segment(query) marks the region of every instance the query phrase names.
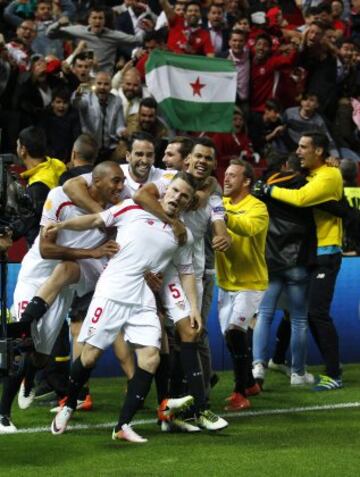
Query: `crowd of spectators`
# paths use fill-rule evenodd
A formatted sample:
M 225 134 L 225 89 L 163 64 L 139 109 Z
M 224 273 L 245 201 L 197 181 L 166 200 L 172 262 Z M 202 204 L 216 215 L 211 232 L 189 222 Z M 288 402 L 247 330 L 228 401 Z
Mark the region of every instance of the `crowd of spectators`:
M 145 63 L 154 48 L 167 49 L 176 53 L 226 58 L 234 63 L 237 73 L 236 112 L 233 132 L 212 134 L 219 151 L 220 167 L 219 178 L 231 155 L 242 153 L 242 157 L 257 165 L 271 149 L 282 153 L 294 151 L 301 133 L 308 130 L 326 132 L 331 142 L 332 156 L 357 160 L 360 156 L 360 86 L 360 0 L 289 0 L 219 0 L 195 2 L 188 0 L 180 0 L 171 5 L 168 0 L 143 0 L 105 1 L 103 6 L 96 1 L 54 0 L 1 0 L 0 75 L 0 127 L 2 131 L 1 153 L 15 152 L 18 132 L 29 125 L 38 125 L 45 129 L 49 148 L 48 154 L 68 163 L 73 140 L 81 132 L 93 134 L 100 145 L 100 159 L 124 160 L 127 138 L 133 131 L 150 131 L 159 141 L 159 158 L 164 147 L 164 141 L 178 132 L 171 129 L 171 118 L 161 117 L 155 101 L 148 97 L 145 78 Z
M 40 156 L 59 160 L 71 168 L 71 152 L 75 139 L 82 133 L 91 135 L 97 142 L 99 151 L 97 162 L 108 159 L 125 163 L 129 139 L 136 132 L 150 133 L 157 141 L 155 166 L 165 168 L 162 158 L 167 145 L 176 134 L 210 136 L 217 147 L 217 168 L 215 173 L 221 185 L 230 160 L 234 155 L 248 161 L 260 171 L 267 165 L 267 158 L 273 154 L 288 155 L 295 152 L 301 135 L 309 131 L 325 133 L 329 140 L 331 157 L 354 161 L 355 177 L 360 156 L 360 0 L 204 0 L 200 2 L 189 0 L 131 0 L 115 1 L 33 0 L 0 1 L 0 126 L 1 132 L 0 153 L 19 154 L 19 135 L 26 127 L 41 127 L 46 135 L 46 147 Z M 146 86 L 145 65 L 153 49 L 169 50 L 176 53 L 224 58 L 233 62 L 237 73 L 235 109 L 232 128 L 229 132 L 188 131 L 185 123 L 182 131 L 172 129 L 170 117 L 164 117 Z

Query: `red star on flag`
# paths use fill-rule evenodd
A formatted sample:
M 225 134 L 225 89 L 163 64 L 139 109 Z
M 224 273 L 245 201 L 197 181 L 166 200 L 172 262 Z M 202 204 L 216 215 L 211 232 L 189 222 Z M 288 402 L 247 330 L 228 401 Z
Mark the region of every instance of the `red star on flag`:
M 198 76 L 196 80 L 194 83 L 190 83 L 191 86 L 193 90 L 193 96 L 198 95 L 200 98 L 201 96 L 201 89 L 207 85 L 201 83 L 199 78 Z

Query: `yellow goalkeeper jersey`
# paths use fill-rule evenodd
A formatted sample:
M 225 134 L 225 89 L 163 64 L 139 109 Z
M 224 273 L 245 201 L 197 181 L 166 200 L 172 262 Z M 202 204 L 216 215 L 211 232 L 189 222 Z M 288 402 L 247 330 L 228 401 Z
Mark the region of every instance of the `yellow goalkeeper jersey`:
M 307 177 L 308 183 L 299 189 L 293 190 L 278 187 L 274 186 L 271 191 L 271 197 L 278 200 L 300 207 L 304 207 L 315 206 L 324 202 L 331 200 L 337 201 L 341 199 L 343 192 L 343 183 L 340 170 L 337 168 L 324 165 L 312 171 Z M 341 246 L 342 242 L 342 220 L 328 213 L 314 208 L 314 216 L 317 232 L 318 247 L 335 246 Z
M 228 291 L 255 290 L 266 290 L 268 283 L 268 276 L 265 258 L 265 250 L 266 238 L 269 221 L 267 209 L 264 203 L 249 194 L 237 204 L 232 204 L 229 198 L 224 198 L 224 204 L 227 216 L 227 228 L 232 240 L 232 246 L 224 253 L 216 252 L 216 269 L 218 286 Z

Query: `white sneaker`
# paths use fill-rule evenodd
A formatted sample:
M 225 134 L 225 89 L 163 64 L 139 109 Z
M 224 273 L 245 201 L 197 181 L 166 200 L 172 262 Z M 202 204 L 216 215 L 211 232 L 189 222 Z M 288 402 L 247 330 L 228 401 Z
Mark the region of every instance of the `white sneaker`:
M 73 413 L 73 409 L 65 405 L 58 413 L 53 420 L 51 426 L 51 431 L 53 435 L 56 435 L 64 433 L 67 427 L 69 420 L 70 420 Z
M 197 426 L 183 420 L 179 419 L 173 419 L 169 421 L 162 421 L 161 424 L 161 431 L 164 432 L 183 432 L 188 433 L 197 432 L 201 431 L 200 427 Z
M 253 366 L 252 373 L 254 378 L 257 382 L 261 382 L 262 383 L 264 381 L 265 377 L 266 370 L 264 365 L 262 363 L 258 362 Z
M 0 434 L 12 434 L 17 432 L 17 428 L 15 426 L 10 420 L 7 416 L 0 416 Z
M 268 368 L 282 373 L 290 377 L 291 375 L 291 369 L 285 364 L 281 364 L 275 363 L 271 358 L 268 363 Z
M 25 394 L 25 380 L 23 380 L 20 387 L 18 394 L 18 405 L 20 409 L 24 410 L 30 407 L 35 398 L 35 387 L 32 388 L 28 394 Z
M 300 375 L 296 373 L 291 373 L 290 384 L 293 385 L 299 385 L 314 384 L 315 380 L 313 375 L 309 373 L 305 372 L 304 375 Z
M 210 431 L 215 431 L 223 429 L 227 427 L 228 426 L 228 422 L 224 419 L 219 416 L 218 416 L 211 411 L 210 410 L 206 410 L 201 412 L 199 417 L 198 418 L 197 423 L 199 427 Z
M 148 441 L 147 439 L 139 435 L 134 431 L 130 425 L 126 424 L 124 424 L 119 431 L 116 432 L 114 427 L 112 434 L 112 440 L 124 440 L 129 442 L 138 443 L 144 443 Z

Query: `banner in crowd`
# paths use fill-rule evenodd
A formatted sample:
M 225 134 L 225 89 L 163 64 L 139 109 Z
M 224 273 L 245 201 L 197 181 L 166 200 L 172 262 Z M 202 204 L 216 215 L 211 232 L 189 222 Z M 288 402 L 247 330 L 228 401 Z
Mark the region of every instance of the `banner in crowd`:
M 191 55 L 181 55 L 155 49 L 151 54 L 146 64 L 146 83 L 150 93 L 154 96 L 171 127 L 186 131 L 232 132 L 232 127 L 236 89 L 236 72 L 233 64 L 230 60 Z

